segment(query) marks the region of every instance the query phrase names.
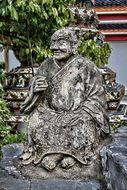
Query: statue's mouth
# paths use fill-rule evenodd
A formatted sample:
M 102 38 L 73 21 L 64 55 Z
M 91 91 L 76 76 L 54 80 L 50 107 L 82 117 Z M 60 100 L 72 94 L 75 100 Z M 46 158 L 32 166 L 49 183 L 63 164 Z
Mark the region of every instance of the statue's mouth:
M 54 51 L 54 54 L 58 54 L 62 53 L 62 52 L 58 50 L 59 51 Z

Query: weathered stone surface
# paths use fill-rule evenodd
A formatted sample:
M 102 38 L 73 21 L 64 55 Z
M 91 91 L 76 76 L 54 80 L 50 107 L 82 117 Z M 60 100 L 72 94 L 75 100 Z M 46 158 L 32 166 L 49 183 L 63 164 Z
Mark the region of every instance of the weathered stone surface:
M 22 180 L 11 177 L 13 176 L 9 176 L 5 178 L 0 178 L 0 190 L 30 190 L 30 182 L 26 180 Z
M 78 43 L 76 33 L 68 28 L 56 31 L 51 38 L 51 45 L 50 47 L 53 52 L 53 57 L 47 59 L 42 63 L 35 76 L 31 80 L 28 96 L 22 106 L 21 111 L 29 114 L 28 130 L 26 145 L 22 154 L 23 145 L 16 145 L 18 144 L 5 146 L 3 149 L 3 157 L 1 160 L 0 167 L 8 174 L 7 179 L 7 183 L 5 183 L 4 177 L 0 179 L 3 181 L 3 187 L 11 188 L 15 189 L 15 178 L 17 178 L 18 186 L 23 185 L 27 188 L 29 183 L 26 178 L 31 180 L 30 185 L 32 189 L 59 190 L 67 190 L 71 189 L 78 190 L 100 190 L 99 183 L 93 180 L 102 177 L 100 167 L 99 151 L 107 142 L 106 138 L 110 133 L 108 121 L 105 109 L 105 104 L 104 91 L 101 73 L 95 65 L 77 53 L 77 47 Z M 14 159 L 21 154 L 18 160 Z M 15 161 L 17 164 L 13 165 Z M 25 176 L 23 180 L 23 175 Z
M 5 146 L 3 149 L 3 157 L 1 160 L 0 167 L 8 174 L 7 179 L 7 183 L 5 183 L 4 177 L 0 179 L 3 181 L 3 187 L 11 188 L 15 189 L 15 178 L 17 178 L 18 184 L 25 185 L 25 189 L 29 183 L 26 179 L 31 179 L 30 185 L 32 189 L 61 190 L 71 189 L 78 190 L 100 190 L 99 184 L 96 180 L 96 178 L 101 179 L 99 152 L 106 143 L 107 142 L 106 138 L 110 132 L 109 127 L 108 120 L 105 109 L 105 104 L 104 91 L 101 73 L 95 65 L 77 53 L 77 47 L 78 43 L 76 33 L 68 28 L 56 31 L 51 38 L 51 45 L 50 47 L 53 52 L 53 57 L 47 59 L 42 63 L 35 76 L 31 80 L 28 96 L 22 106 L 21 110 L 29 114 L 28 130 L 26 145 L 22 154 L 23 145 L 16 145 L 18 144 Z M 15 159 L 20 154 L 19 159 Z M 25 176 L 23 180 L 23 175 Z
M 0 169 L 0 178 L 4 178 L 5 176 L 5 179 L 8 175 L 6 171 L 1 168 Z
M 2 149 L 2 157 L 0 159 L 0 190 L 29 190 L 30 188 L 30 182 L 24 178 L 14 165 L 13 163 L 13 159 L 20 155 L 22 153 L 23 149 L 23 145 L 21 144 L 12 144 L 8 145 L 5 145 Z
M 77 190 L 102 190 L 101 187 L 101 186 L 97 180 L 93 180 L 81 181 L 77 180 L 51 179 L 45 179 L 47 180 L 41 179 L 27 179 L 23 176 L 20 173 L 20 171 L 16 170 L 15 166 L 14 165 L 13 159 L 21 153 L 22 149 L 22 145 L 18 144 L 11 144 L 13 145 L 8 145 L 4 146 L 2 150 L 4 154 L 0 161 L 0 190 L 72 190 L 70 189 Z M 20 175 L 18 175 L 18 171 L 19 173 Z M 11 153 L 11 154 L 8 153 L 12 152 Z M 11 170 L 9 169 L 10 167 L 11 169 Z
M 13 159 L 17 157 L 23 152 L 23 148 L 24 148 L 23 144 L 12 144 L 8 145 L 5 145 L 2 149 L 2 157 L 0 159 L 0 168 L 4 170 L 5 172 L 6 170 L 6 174 L 9 174 L 17 177 L 22 179 L 23 177 L 20 172 L 21 171 L 18 171 L 16 167 L 15 167 L 13 163 Z
M 68 173 L 68 169 L 73 168 L 69 172 L 69 178 L 74 179 L 75 168 L 78 166 L 83 172 L 79 172 L 78 178 L 81 179 L 81 175 L 85 170 L 85 177 L 89 168 L 84 167 L 95 164 L 102 144 L 110 131 L 109 128 L 107 115 L 105 109 L 105 100 L 102 76 L 95 64 L 78 54 L 77 50 L 78 40 L 75 32 L 69 29 L 65 28 L 57 31 L 52 35 L 50 48 L 53 52 L 53 56 L 45 60 L 40 66 L 35 76 L 31 79 L 29 91 L 27 98 L 21 107 L 22 112 L 29 114 L 28 125 L 28 136 L 26 146 L 23 154 L 22 155 L 22 160 L 21 164 L 26 168 L 32 165 L 36 167 L 37 173 L 42 173 L 37 171 L 39 166 L 42 171 L 47 170 L 50 178 L 50 172 L 53 171 L 56 178 L 60 176 L 55 174 L 55 170 L 62 169 L 60 173 L 64 179 L 66 178 L 65 169 Z M 47 176 L 45 173 L 42 177 Z M 32 175 L 30 171 L 28 175 Z
M 36 190 L 34 189 L 39 190 L 101 190 L 100 185 L 98 182 L 94 181 L 85 182 L 75 181 L 59 180 L 32 180 L 31 183 L 31 190 Z
M 101 156 L 103 168 L 103 173 L 107 182 L 108 190 L 127 190 L 127 127 L 120 127 L 112 136 L 112 140 L 111 144 L 105 147 L 101 150 Z
M 9 158 L 14 158 L 20 155 L 21 154 L 22 154 L 24 146 L 22 145 L 24 144 L 18 144 L 14 143 L 14 144 L 5 145 L 2 149 L 2 154 L 4 159 Z

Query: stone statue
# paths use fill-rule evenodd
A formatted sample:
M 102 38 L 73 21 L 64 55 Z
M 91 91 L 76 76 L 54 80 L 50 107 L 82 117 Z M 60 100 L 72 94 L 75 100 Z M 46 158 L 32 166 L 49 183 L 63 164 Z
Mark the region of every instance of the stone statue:
M 47 59 L 42 63 L 35 76 L 31 79 L 28 97 L 26 99 L 21 108 L 21 111 L 29 114 L 28 135 L 26 146 L 24 152 L 21 156 L 23 165 L 28 165 L 31 163 L 38 165 L 47 170 L 51 171 L 58 167 L 64 168 L 64 170 L 73 167 L 77 163 L 84 165 L 88 165 L 94 158 L 94 156 L 99 145 L 109 132 L 108 120 L 105 111 L 104 89 L 103 88 L 101 73 L 95 65 L 77 53 L 77 37 L 74 31 L 67 29 L 60 29 L 53 34 L 51 38 L 51 45 L 50 47 L 53 52 L 53 57 Z

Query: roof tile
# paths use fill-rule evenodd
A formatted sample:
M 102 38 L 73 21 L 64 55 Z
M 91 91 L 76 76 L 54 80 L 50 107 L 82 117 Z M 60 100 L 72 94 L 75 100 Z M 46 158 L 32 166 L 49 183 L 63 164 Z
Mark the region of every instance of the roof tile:
M 117 12 L 121 12 L 119 13 L 126 12 L 127 14 L 127 6 L 111 6 L 113 7 L 108 6 L 106 7 L 95 7 L 95 10 L 97 13 L 102 12 L 100 13 L 105 12 L 103 13 L 110 12 L 115 12 L 113 13 Z
M 95 2 L 95 6 L 113 6 L 114 5 L 118 6 L 118 5 L 122 6 L 127 5 L 127 0 L 96 0 Z

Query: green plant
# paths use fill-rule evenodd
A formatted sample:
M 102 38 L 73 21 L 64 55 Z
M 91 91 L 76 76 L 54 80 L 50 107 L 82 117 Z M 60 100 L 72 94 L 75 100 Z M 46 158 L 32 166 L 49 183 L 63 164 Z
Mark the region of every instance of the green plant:
M 108 63 L 108 59 L 111 52 L 111 51 L 110 47 L 108 43 L 105 43 L 101 44 L 101 46 L 97 44 L 97 42 L 92 39 L 88 39 L 82 38 L 81 40 L 80 38 L 80 42 L 79 45 L 78 50 L 82 56 L 86 57 L 92 61 L 99 67 L 103 66 Z
M 22 133 L 20 133 L 12 134 L 12 130 L 11 127 L 8 126 L 7 121 L 8 118 L 10 113 L 7 107 L 7 105 L 4 99 L 1 96 L 0 101 L 0 152 L 1 154 L 1 149 L 3 145 L 14 143 L 19 143 L 24 141 L 25 137 L 26 136 Z
M 6 144 L 17 143 L 19 143 L 23 141 L 25 137 L 24 134 L 20 133 L 12 134 L 12 132 L 10 131 L 12 131 L 11 127 L 8 126 L 7 121 L 8 118 L 10 113 L 7 107 L 6 101 L 3 98 L 3 90 L 4 89 L 0 88 L 0 149 L 1 151 L 2 146 Z
M 0 128 L 0 148 L 4 145 L 14 143 L 19 143 L 24 141 L 25 135 L 23 133 L 19 133 L 13 134 L 11 132 L 11 128 L 9 126 L 5 126 L 1 125 Z
M 76 0 L 4 0 L 0 2 L 0 43 L 5 45 L 13 49 L 16 56 L 20 61 L 21 63 L 25 65 L 32 62 L 35 63 L 41 63 L 42 60 L 50 54 L 49 48 L 50 38 L 53 32 L 60 28 L 65 26 L 69 23 L 72 18 L 71 14 L 67 7 L 70 3 L 74 3 Z
M 25 136 L 23 135 L 25 134 L 20 133 L 12 134 L 11 131 L 11 127 L 8 126 L 7 121 L 9 117 L 10 112 L 7 106 L 7 104 L 5 100 L 4 99 L 4 91 L 2 86 L 0 82 L 0 152 L 1 154 L 1 149 L 3 145 L 13 143 L 18 143 L 23 141 Z M 2 75 L 3 77 L 3 73 L 1 73 L 0 78 L 2 80 L 3 80 Z

